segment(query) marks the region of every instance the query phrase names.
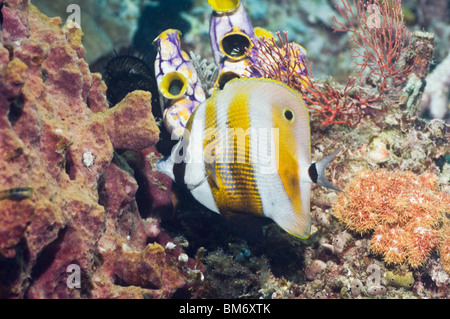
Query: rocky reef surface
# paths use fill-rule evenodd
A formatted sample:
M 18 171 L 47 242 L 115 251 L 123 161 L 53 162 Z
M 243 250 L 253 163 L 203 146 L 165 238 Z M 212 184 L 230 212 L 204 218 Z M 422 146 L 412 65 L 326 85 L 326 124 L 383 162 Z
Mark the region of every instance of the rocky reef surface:
M 247 220 L 234 222 L 208 211 L 156 170 L 156 162 L 161 157 L 156 147 L 161 134 L 152 114 L 151 93 L 135 90 L 110 109 L 102 76 L 89 70 L 81 27 L 70 22 L 64 24 L 60 18 L 48 18 L 26 0 L 9 0 L 4 8 L 0 52 L 0 298 L 169 298 L 173 297 L 214 298 L 450 298 L 450 237 L 448 197 L 450 192 L 449 127 L 441 120 L 425 121 L 408 112 L 407 101 L 417 102 L 417 92 L 411 87 L 404 102 L 386 105 L 381 104 L 355 127 L 339 125 L 322 127 L 317 119 L 312 122 L 312 153 L 315 161 L 342 145 L 346 148 L 335 161 L 330 176 L 332 183 L 349 192 L 340 195 L 314 185 L 312 196 L 312 233 L 309 239 L 301 240 L 291 236 L 272 223 L 260 225 Z M 384 222 L 387 229 L 398 229 L 412 223 L 411 217 L 434 216 L 432 223 L 418 224 L 423 234 L 433 234 L 433 247 L 423 246 L 431 236 L 410 245 L 404 254 L 388 240 L 377 251 L 376 225 L 361 231 L 366 222 L 390 212 L 386 207 L 404 212 L 414 206 L 416 215 Z M 186 35 L 187 45 L 209 46 L 207 41 L 195 41 L 207 24 L 206 11 L 198 10 L 191 18 L 192 32 Z M 384 182 L 393 171 L 425 184 L 415 189 L 408 186 L 408 195 L 397 189 L 390 193 L 389 184 Z M 255 5 L 256 1 L 248 1 L 252 17 L 265 21 L 268 7 Z M 329 12 L 316 9 L 308 22 L 322 26 L 330 17 Z M 419 263 L 408 263 L 408 253 L 427 248 Z M 363 179 L 362 169 L 384 176 L 374 182 Z M 363 198 L 366 194 L 357 187 L 362 183 L 369 194 L 386 205 Z M 290 5 L 288 1 L 270 2 L 278 11 Z M 443 205 L 434 208 L 426 205 L 428 198 Z M 292 25 L 293 30 L 305 32 L 306 26 L 299 28 Z M 348 212 L 351 219 L 342 218 L 342 212 Z M 78 278 L 73 276 L 78 268 L 81 273 Z
M 146 194 L 153 207 L 163 211 L 172 209 L 170 181 L 154 171 L 154 165 L 159 156 L 154 147 L 160 136 L 151 111 L 151 94 L 140 90 L 131 93 L 115 108 L 109 110 L 105 94 L 106 87 L 99 74 L 92 74 L 85 59 L 85 47 L 81 44 L 82 34 L 80 27 L 72 23 L 62 26 L 61 18 L 48 18 L 26 0 L 11 0 L 3 8 L 3 26 L 0 50 L 0 179 L 2 197 L 0 204 L 0 298 L 70 298 L 169 297 L 195 283 L 198 265 L 178 247 L 165 248 L 171 239 L 159 226 L 158 219 L 138 210 L 135 198 L 138 186 L 131 167 L 115 153 L 115 149 L 135 151 L 135 157 L 146 164 L 141 166 L 141 175 L 147 182 Z M 68 289 L 68 279 L 72 272 L 70 265 L 79 266 L 79 289 Z

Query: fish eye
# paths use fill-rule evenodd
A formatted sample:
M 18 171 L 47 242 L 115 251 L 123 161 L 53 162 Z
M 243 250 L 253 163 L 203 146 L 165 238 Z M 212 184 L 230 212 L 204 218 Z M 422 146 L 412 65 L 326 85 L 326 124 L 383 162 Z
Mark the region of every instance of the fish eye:
M 288 109 L 287 109 L 283 111 L 283 114 L 286 120 L 290 122 L 294 119 L 294 114 L 292 110 Z

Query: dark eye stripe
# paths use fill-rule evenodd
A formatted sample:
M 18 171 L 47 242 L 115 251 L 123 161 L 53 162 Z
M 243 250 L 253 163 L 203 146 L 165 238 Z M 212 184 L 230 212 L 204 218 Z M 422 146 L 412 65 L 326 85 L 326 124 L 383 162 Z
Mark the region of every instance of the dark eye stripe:
M 314 183 L 317 183 L 318 175 L 318 173 L 316 167 L 316 163 L 314 163 L 309 167 L 308 172 L 311 179 Z

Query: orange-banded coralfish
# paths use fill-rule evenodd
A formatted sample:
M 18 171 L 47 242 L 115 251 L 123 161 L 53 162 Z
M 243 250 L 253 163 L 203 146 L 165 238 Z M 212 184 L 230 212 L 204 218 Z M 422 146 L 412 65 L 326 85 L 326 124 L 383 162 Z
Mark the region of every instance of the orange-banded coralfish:
M 327 164 L 336 156 L 337 152 L 316 163 L 311 163 L 309 115 L 300 95 L 285 84 L 268 79 L 242 78 L 229 81 L 222 91 L 217 91 L 197 108 L 189 120 L 183 137 L 174 148 L 171 155 L 159 161 L 158 169 L 169 176 L 176 182 L 183 182 L 197 200 L 209 209 L 218 213 L 247 213 L 270 218 L 289 233 L 304 238 L 310 234 L 310 195 L 311 181 L 335 189 L 324 177 L 324 171 Z

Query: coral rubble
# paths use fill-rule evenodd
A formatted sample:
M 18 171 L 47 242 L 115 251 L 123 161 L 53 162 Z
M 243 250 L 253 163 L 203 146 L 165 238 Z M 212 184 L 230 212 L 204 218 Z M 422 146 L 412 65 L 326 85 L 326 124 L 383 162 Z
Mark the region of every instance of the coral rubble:
M 141 91 L 132 92 L 116 107 L 109 110 L 105 95 L 105 87 L 100 75 L 91 73 L 85 59 L 85 49 L 81 43 L 82 31 L 78 25 L 70 22 L 63 26 L 60 18 L 47 18 L 26 0 L 9 0 L 3 10 L 3 25 L 0 54 L 0 180 L 2 195 L 0 205 L 0 297 L 56 298 L 95 297 L 168 297 L 193 283 L 193 276 L 200 267 L 190 258 L 177 258 L 184 253 L 181 248 L 168 251 L 163 247 L 171 238 L 162 231 L 156 218 L 141 217 L 135 198 L 138 186 L 131 169 L 115 163 L 114 149 L 141 150 L 155 145 L 159 138 L 159 132 L 151 112 L 151 94 Z M 73 264 L 79 268 L 80 289 L 69 289 L 68 280 Z M 167 203 L 166 209 L 171 209 L 170 192 L 165 192 L 168 199 L 159 203 Z

